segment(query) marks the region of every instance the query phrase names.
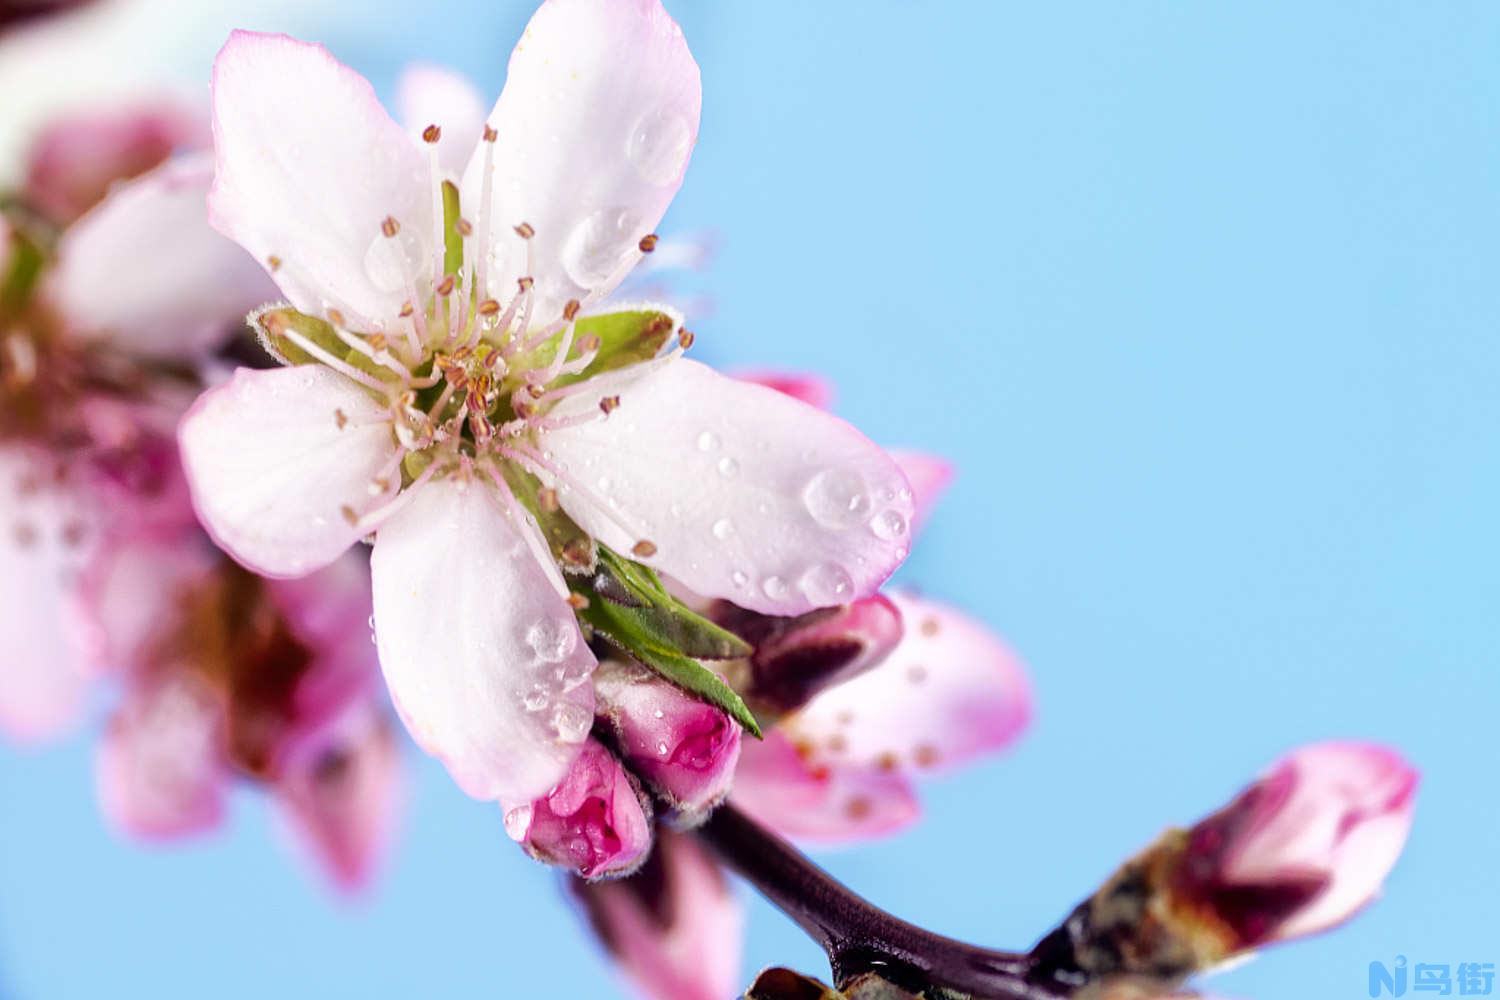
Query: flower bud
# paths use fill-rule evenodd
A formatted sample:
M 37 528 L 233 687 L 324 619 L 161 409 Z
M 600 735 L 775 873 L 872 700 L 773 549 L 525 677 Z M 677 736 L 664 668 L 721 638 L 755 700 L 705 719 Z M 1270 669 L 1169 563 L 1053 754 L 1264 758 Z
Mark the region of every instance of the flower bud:
M 742 683 L 735 683 L 758 714 L 773 718 L 801 708 L 818 693 L 858 675 L 885 659 L 902 638 L 902 621 L 899 609 L 884 595 L 877 595 L 842 606 L 818 610 L 795 618 L 768 617 L 721 602 L 713 611 L 713 618 L 756 648 Z
M 1169 992 L 1185 978 L 1264 945 L 1324 931 L 1346 920 L 1372 901 L 1398 858 L 1410 829 L 1418 774 L 1395 752 L 1373 745 L 1326 742 L 1300 749 L 1283 760 L 1230 804 L 1187 830 L 1173 830 L 1131 861 L 1036 948 L 1034 956 L 1061 981 L 1128 982 Z
M 504 820 L 507 833 L 535 858 L 546 863 L 572 869 L 579 876 L 590 879 L 622 876 L 638 868 L 650 850 L 653 835 L 648 804 L 628 772 L 602 744 L 591 738 L 585 742 L 563 779 L 546 795 L 528 804 L 507 807 Z
M 741 736 L 740 726 L 723 711 L 634 664 L 607 661 L 594 673 L 594 684 L 599 715 L 614 737 L 616 748 L 630 769 L 677 810 L 685 823 L 700 821 L 724 798 L 730 787 L 740 754 Z
M 656 847 L 644 865 L 629 878 L 594 883 L 569 878 L 569 889 L 584 911 L 594 931 L 621 970 L 639 987 L 643 995 L 664 1000 L 721 1000 L 733 994 L 739 972 L 742 946 L 743 915 L 721 870 L 692 837 L 659 829 Z

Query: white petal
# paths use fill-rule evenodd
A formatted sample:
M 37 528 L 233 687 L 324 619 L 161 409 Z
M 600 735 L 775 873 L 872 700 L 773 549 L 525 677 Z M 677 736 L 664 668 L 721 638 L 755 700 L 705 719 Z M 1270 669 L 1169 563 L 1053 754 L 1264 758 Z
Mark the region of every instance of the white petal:
M 441 131 L 438 147 L 440 161 L 446 173 L 456 180 L 461 176 L 480 138 L 485 122 L 485 107 L 480 94 L 466 78 L 445 68 L 425 64 L 411 65 L 403 73 L 397 85 L 397 105 L 402 123 L 415 139 L 419 139 L 427 126 L 437 124 Z
M 696 362 L 678 358 L 633 381 L 605 383 L 622 401 L 608 418 L 549 433 L 544 442 L 579 487 L 560 491 L 561 504 L 583 528 L 625 554 L 643 539 L 655 545 L 655 556 L 641 556 L 699 594 L 724 598 L 765 614 L 790 615 L 871 595 L 906 555 L 913 509 L 910 488 L 895 461 L 845 422 L 777 391 L 725 377 Z M 553 411 L 561 416 L 581 414 L 599 403 L 594 393 L 579 393 Z
M 213 118 L 217 171 L 209 203 L 212 224 L 267 266 L 273 257 L 280 261 L 272 276 L 291 301 L 304 312 L 323 314 L 328 307 L 338 307 L 352 323 L 374 331 L 395 320 L 407 296 L 401 270 L 426 276 L 434 241 L 430 179 L 425 155 L 381 106 L 368 82 L 320 47 L 283 36 L 235 31 L 218 55 L 213 74 Z M 389 215 L 401 224 L 399 239 L 386 240 L 380 226 Z
M 409 503 L 380 529 L 372 559 L 376 635 L 382 668 L 398 710 L 417 743 L 444 762 L 461 788 L 478 799 L 528 801 L 546 793 L 562 776 L 592 727 L 594 700 L 589 678 L 597 663 L 580 635 L 572 610 L 552 586 L 511 517 L 488 485 L 445 479 L 421 485 Z
M 213 176 L 212 156 L 204 154 L 168 164 L 113 189 L 106 199 L 67 230 L 58 248 L 58 265 L 49 285 L 50 298 L 63 312 L 75 336 L 86 339 L 107 338 L 112 346 L 154 357 L 186 361 L 221 344 L 248 310 L 276 296 L 274 287 L 254 261 L 240 246 L 211 229 L 205 201 Z
M 360 537 L 361 531 L 349 523 L 341 508 L 363 511 L 381 499 L 371 495 L 372 483 L 395 456 L 397 446 L 386 409 L 338 373 L 318 365 L 259 371 L 238 369 L 228 383 L 204 393 L 185 417 L 180 432 L 183 461 L 199 516 L 221 547 L 250 568 L 267 576 L 296 576 L 329 564 Z
M 527 274 L 525 244 L 511 228 L 524 221 L 534 227 L 536 318 L 544 323 L 556 319 L 568 299 L 608 293 L 640 257 L 640 237 L 653 232 L 681 183 L 697 135 L 701 104 L 700 74 L 678 26 L 656 0 L 547 0 L 533 17 L 511 58 L 505 88 L 488 121 L 496 131 L 489 229 L 496 267 L 488 290 L 499 298 L 514 292 L 516 279 Z M 481 205 L 487 147 L 482 143 L 465 174 L 464 205 Z

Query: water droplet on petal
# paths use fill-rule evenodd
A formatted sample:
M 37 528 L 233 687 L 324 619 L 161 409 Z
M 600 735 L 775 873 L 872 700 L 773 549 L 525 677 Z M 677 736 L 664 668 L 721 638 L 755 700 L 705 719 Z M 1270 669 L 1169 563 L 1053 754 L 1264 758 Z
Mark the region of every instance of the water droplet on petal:
M 906 534 L 907 530 L 907 523 L 904 517 L 897 511 L 893 509 L 886 509 L 870 520 L 870 529 L 875 536 L 883 540 L 893 540 Z
M 698 435 L 697 442 L 697 446 L 700 451 L 710 451 L 716 449 L 720 443 L 719 439 L 713 432 L 705 430 Z
M 665 714 L 663 709 L 656 709 L 653 713 L 653 717 L 658 720 L 663 719 Z
M 579 639 L 578 626 L 571 619 L 539 620 L 529 627 L 525 637 L 528 644 L 540 660 L 547 663 L 559 663 L 572 653 L 576 647 Z
M 715 538 L 722 541 L 727 539 L 734 533 L 734 527 L 732 521 L 727 518 L 721 518 L 714 523 L 711 530 Z
M 564 742 L 581 742 L 589 732 L 593 721 L 592 714 L 582 706 L 569 702 L 564 702 L 557 705 L 552 718 L 552 723 L 555 731 Z
M 808 599 L 820 606 L 828 606 L 845 602 L 851 598 L 853 593 L 853 582 L 847 571 L 836 563 L 824 563 L 813 567 L 805 573 L 800 582 L 801 589 Z
M 719 460 L 717 467 L 720 474 L 726 478 L 731 478 L 735 476 L 739 470 L 739 463 L 732 457 L 725 456 Z
M 645 114 L 632 131 L 626 147 L 627 157 L 642 179 L 656 186 L 667 186 L 679 177 L 691 149 L 693 136 L 689 120 L 671 107 L 661 107 Z
M 761 585 L 762 590 L 767 597 L 776 600 L 783 600 L 789 593 L 789 587 L 785 579 L 775 575 L 765 578 Z
M 731 575 L 731 580 L 735 587 L 742 588 L 748 583 L 748 576 L 743 570 L 734 570 Z
M 624 207 L 598 210 L 578 224 L 569 235 L 562 251 L 563 263 L 569 277 L 580 287 L 591 290 L 600 287 L 627 261 L 632 253 L 638 253 L 637 245 L 644 230 L 635 214 Z
M 868 519 L 873 505 L 863 481 L 857 474 L 844 469 L 830 468 L 815 474 L 803 489 L 802 502 L 809 513 L 820 525 L 837 530 L 845 530 Z
M 667 742 L 662 741 L 657 743 L 657 753 L 662 756 L 667 756 L 669 749 Z

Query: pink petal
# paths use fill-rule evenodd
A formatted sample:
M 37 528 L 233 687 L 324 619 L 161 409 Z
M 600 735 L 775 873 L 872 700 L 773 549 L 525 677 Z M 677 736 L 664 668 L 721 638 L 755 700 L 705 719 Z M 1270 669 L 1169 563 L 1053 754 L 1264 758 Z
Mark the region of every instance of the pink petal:
M 940 457 L 909 450 L 893 449 L 889 452 L 907 477 L 913 492 L 916 511 L 913 521 L 913 534 L 919 532 L 926 523 L 937 503 L 955 478 L 956 470 L 952 463 Z
M 291 302 L 304 312 L 321 314 L 333 306 L 360 328 L 372 332 L 395 320 L 407 296 L 401 271 L 425 275 L 434 243 L 430 177 L 424 153 L 382 108 L 366 80 L 334 59 L 323 47 L 281 36 L 235 31 L 218 55 L 213 74 L 213 118 L 217 171 L 209 202 L 211 223 L 269 268 L 271 257 L 280 261 L 272 276 Z M 400 240 L 385 240 L 380 229 L 388 215 L 401 223 Z
M 144 532 L 119 538 L 101 547 L 80 578 L 79 600 L 99 633 L 92 652 L 98 668 L 137 671 L 149 665 L 145 660 L 161 637 L 161 630 L 176 620 L 185 592 L 201 582 L 211 571 L 220 557 L 199 531 L 189 530 Z
M 22 448 L 0 447 L 0 632 L 7 640 L 0 658 L 0 730 L 16 741 L 32 743 L 54 738 L 80 714 L 91 676 L 86 667 L 86 654 L 97 637 L 78 616 L 77 585 L 82 570 L 100 543 L 99 514 L 88 494 L 55 479 L 51 464 L 42 453 Z
M 658 828 L 656 847 L 643 868 L 631 878 L 590 883 L 574 878 L 568 883 L 599 938 L 643 996 L 665 1000 L 723 1000 L 734 995 L 739 984 L 744 917 L 722 871 L 692 837 Z
M 349 522 L 343 508 L 362 512 L 372 505 L 371 484 L 393 461 L 397 448 L 386 409 L 340 374 L 322 366 L 309 365 L 269 370 L 238 369 L 229 382 L 203 394 L 184 419 L 180 431 L 181 451 L 196 510 L 217 543 L 248 567 L 267 576 L 294 576 L 329 564 L 360 537 L 362 530 Z
M 99 796 L 104 812 L 118 830 L 137 837 L 168 838 L 199 832 L 216 826 L 221 819 L 227 776 L 220 749 L 222 712 L 211 694 L 186 674 L 176 674 L 164 681 L 133 691 L 112 719 L 98 751 L 96 763 Z
M 305 746 L 289 762 L 275 788 L 275 797 L 293 833 L 338 888 L 351 892 L 366 885 L 388 850 L 399 813 L 403 789 L 400 752 L 390 725 L 371 699 L 355 703 L 315 741 Z
M 562 778 L 547 794 L 505 809 L 505 827 L 508 834 L 538 860 L 573 870 L 578 876 L 591 879 L 622 876 L 637 869 L 651 848 L 653 832 L 646 801 L 618 759 L 596 740 L 588 738 Z
M 205 154 L 170 163 L 113 189 L 106 199 L 65 231 L 48 291 L 66 318 L 75 336 L 84 339 L 107 338 L 114 347 L 140 354 L 187 363 L 223 342 L 247 310 L 273 296 L 275 289 L 242 249 L 209 228 L 204 201 L 213 177 L 212 158 Z
M 485 107 L 481 95 L 465 77 L 442 67 L 425 64 L 408 66 L 398 81 L 396 101 L 401 121 L 413 138 L 419 141 L 426 126 L 437 124 L 442 131 L 438 144 L 439 160 L 446 173 L 456 180 L 461 176 L 480 139 L 485 122 Z
M 599 381 L 621 397 L 620 407 L 607 418 L 548 433 L 544 442 L 580 483 L 581 488 L 561 491 L 561 503 L 580 525 L 612 547 L 627 554 L 643 539 L 655 545 L 655 555 L 642 557 L 696 592 L 768 614 L 791 615 L 855 600 L 874 592 L 906 555 L 912 507 L 910 489 L 895 462 L 848 424 L 778 392 L 725 377 L 696 362 L 678 358 L 641 376 Z M 598 407 L 594 393 L 578 393 L 552 411 L 563 418 Z
M 496 265 L 488 293 L 509 296 L 522 275 L 534 276 L 538 298 L 534 316 L 543 323 L 557 319 L 568 299 L 607 295 L 640 257 L 639 240 L 654 231 L 681 183 L 697 135 L 701 102 L 700 74 L 680 30 L 657 0 L 548 0 L 537 10 L 510 59 L 506 86 L 488 121 L 499 133 L 494 145 L 481 144 L 465 173 L 464 205 L 480 206 L 487 156 L 494 154 L 489 230 Z M 533 226 L 534 269 L 527 268 L 525 243 L 511 228 L 523 221 Z
M 907 594 L 889 594 L 901 611 L 905 629 L 901 642 L 884 662 L 849 681 L 826 690 L 783 726 L 813 749 L 812 762 L 832 766 L 843 763 L 916 771 L 954 767 L 982 754 L 996 752 L 1009 746 L 1023 730 L 1031 714 L 1031 689 L 1017 658 L 990 629 L 950 608 Z
M 544 793 L 561 778 L 593 724 L 594 700 L 589 678 L 597 663 L 581 636 L 572 611 L 534 555 L 518 527 L 489 486 L 446 478 L 420 486 L 411 501 L 380 529 L 372 561 L 376 629 L 381 664 L 396 706 L 417 743 L 444 762 L 460 786 L 474 798 L 526 801 Z
M 820 409 L 830 409 L 835 396 L 835 388 L 831 381 L 815 375 L 766 370 L 748 369 L 729 372 L 732 376 L 741 380 L 776 390 Z
M 893 833 L 913 823 L 921 810 L 909 780 L 901 772 L 849 761 L 815 764 L 780 728 L 767 732 L 764 741 L 745 740 L 731 800 L 762 823 L 789 837 L 828 842 L 869 839 Z
M 72 114 L 53 119 L 34 141 L 28 163 L 25 188 L 27 198 L 57 223 L 64 224 L 80 216 L 104 198 L 112 184 L 143 174 L 167 160 L 177 150 L 208 148 L 212 140 L 206 115 L 173 99 L 160 99 L 135 106 Z

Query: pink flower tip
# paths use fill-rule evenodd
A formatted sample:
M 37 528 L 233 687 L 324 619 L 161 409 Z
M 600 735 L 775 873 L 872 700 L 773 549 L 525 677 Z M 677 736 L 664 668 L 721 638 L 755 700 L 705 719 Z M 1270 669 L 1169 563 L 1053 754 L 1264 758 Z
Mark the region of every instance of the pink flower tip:
M 504 821 L 508 835 L 539 861 L 570 869 L 585 879 L 615 878 L 631 873 L 644 861 L 652 845 L 652 827 L 646 799 L 620 761 L 595 739 L 587 740 L 562 780 L 550 792 L 532 802 L 506 807 Z
M 722 710 L 696 698 L 676 686 L 637 666 L 608 661 L 595 672 L 594 683 L 600 716 L 613 735 L 617 749 L 630 769 L 674 807 L 682 821 L 690 824 L 705 817 L 728 793 L 740 754 L 741 732 L 739 725 Z
M 1401 854 L 1412 824 L 1419 773 L 1396 752 L 1382 746 L 1349 742 L 1330 742 L 1305 746 L 1282 759 L 1223 810 L 1192 828 L 1179 874 L 1179 889 L 1189 898 L 1206 902 L 1233 930 L 1241 950 L 1321 932 L 1346 921 L 1374 899 Z

